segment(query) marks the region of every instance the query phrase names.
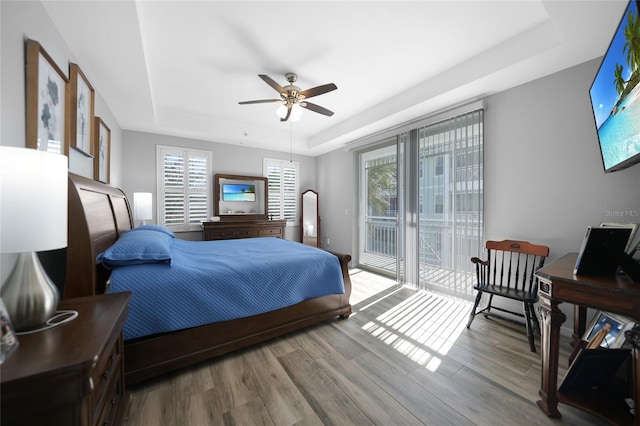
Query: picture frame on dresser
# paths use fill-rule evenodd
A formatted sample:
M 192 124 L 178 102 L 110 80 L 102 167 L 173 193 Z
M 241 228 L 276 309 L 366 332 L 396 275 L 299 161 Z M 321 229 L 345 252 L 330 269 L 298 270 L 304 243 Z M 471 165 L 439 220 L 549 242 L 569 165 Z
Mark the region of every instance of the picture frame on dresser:
M 584 342 L 591 343 L 594 337 L 606 327 L 610 327 L 608 331 L 598 345 L 599 348 L 612 349 L 621 348 L 626 340 L 624 332 L 634 327 L 634 322 L 630 319 L 623 316 L 613 314 L 608 312 L 598 311 L 594 316 L 591 322 L 587 328 L 583 337 Z M 589 348 L 588 343 L 585 347 Z
M 19 342 L 12 324 L 10 317 L 1 297 L 0 300 L 0 366 L 6 358 L 17 348 Z
M 70 99 L 69 80 L 66 75 L 45 50 L 40 43 L 29 38 L 26 42 L 26 147 L 58 154 L 68 155 L 69 145 L 69 107 Z
M 72 147 L 88 157 L 93 156 L 94 147 L 92 142 L 93 138 L 93 134 L 92 129 L 94 125 L 94 107 L 95 91 L 85 75 L 77 64 L 71 63 L 69 67 L 71 93 L 70 133 L 70 142 Z
M 110 141 L 111 133 L 110 129 L 100 117 L 95 117 L 94 134 L 95 155 L 94 158 L 94 179 L 103 183 L 109 184 L 110 179 Z

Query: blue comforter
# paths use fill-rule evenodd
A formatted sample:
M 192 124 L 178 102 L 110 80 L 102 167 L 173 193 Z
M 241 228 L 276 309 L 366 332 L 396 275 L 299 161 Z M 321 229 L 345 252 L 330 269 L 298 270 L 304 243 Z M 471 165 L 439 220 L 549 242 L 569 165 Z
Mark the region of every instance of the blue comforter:
M 114 267 L 110 281 L 110 292 L 132 291 L 129 316 L 124 327 L 124 340 L 255 315 L 293 305 L 304 300 L 330 294 L 344 294 L 344 285 L 340 265 L 337 257 L 327 252 L 297 243 L 275 238 L 253 238 L 221 241 L 189 241 L 174 239 L 171 244 L 171 261 L 158 263 Z

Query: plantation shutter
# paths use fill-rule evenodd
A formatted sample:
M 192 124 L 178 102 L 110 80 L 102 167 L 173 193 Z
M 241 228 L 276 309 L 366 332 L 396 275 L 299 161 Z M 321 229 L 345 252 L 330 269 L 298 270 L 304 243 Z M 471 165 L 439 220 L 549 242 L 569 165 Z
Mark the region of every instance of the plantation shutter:
M 206 221 L 209 216 L 209 207 L 208 196 L 210 192 L 209 173 L 210 153 L 203 151 L 159 146 L 158 151 L 159 189 L 158 187 L 160 213 L 158 216 L 162 224 L 173 230 L 180 231 L 199 230 L 202 221 Z
M 264 159 L 263 166 L 264 175 L 268 178 L 268 213 L 272 219 L 284 219 L 294 226 L 298 226 L 298 185 L 299 163 L 285 160 L 268 159 Z

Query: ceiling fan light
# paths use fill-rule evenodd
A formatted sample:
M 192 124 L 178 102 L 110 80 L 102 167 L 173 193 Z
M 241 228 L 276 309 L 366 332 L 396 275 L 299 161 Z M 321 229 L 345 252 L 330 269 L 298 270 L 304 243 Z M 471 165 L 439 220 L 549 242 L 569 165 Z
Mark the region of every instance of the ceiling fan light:
M 293 121 L 298 121 L 300 120 L 303 113 L 303 109 L 300 105 L 296 103 L 292 107 L 290 118 Z
M 281 105 L 276 111 L 276 114 L 282 119 L 284 119 L 286 117 L 287 113 L 287 108 L 285 105 Z

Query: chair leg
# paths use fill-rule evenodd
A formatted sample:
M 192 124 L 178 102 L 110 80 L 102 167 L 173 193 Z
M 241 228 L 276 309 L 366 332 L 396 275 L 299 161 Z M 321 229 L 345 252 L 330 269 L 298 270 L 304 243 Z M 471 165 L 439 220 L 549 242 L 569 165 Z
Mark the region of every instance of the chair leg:
M 523 304 L 526 322 L 526 330 L 531 352 L 536 352 L 534 340 L 533 330 L 532 323 L 532 318 L 531 316 L 533 313 L 528 303 Z
M 533 303 L 530 303 L 529 306 L 530 313 L 533 321 L 534 327 L 534 331 L 537 331 L 538 334 L 541 335 L 541 330 L 539 321 L 537 316 L 535 313 L 535 307 Z
M 482 295 L 482 291 L 478 291 L 478 293 L 476 297 L 474 305 L 469 316 L 469 318 L 468 323 L 466 327 L 469 329 L 475 317 L 477 308 L 481 300 Z
M 485 314 L 485 318 L 488 318 L 489 316 L 490 315 L 486 315 L 490 313 L 492 306 L 492 302 L 494 294 L 490 294 L 489 299 L 487 306 L 484 310 Z

